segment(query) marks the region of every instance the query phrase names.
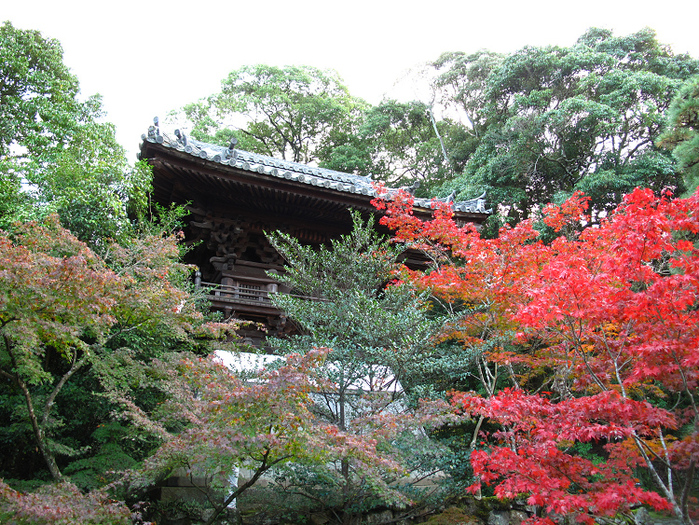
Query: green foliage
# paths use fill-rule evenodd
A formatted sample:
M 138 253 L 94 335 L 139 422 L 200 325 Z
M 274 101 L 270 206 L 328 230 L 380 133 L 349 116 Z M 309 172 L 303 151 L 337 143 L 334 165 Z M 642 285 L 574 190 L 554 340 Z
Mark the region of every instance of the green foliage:
M 504 59 L 503 55 L 485 50 L 481 50 L 473 54 L 468 55 L 462 52 L 454 52 L 444 53 L 431 65 L 441 72 L 434 82 L 441 102 L 448 108 L 456 111 L 463 115 L 474 138 L 479 139 L 487 129 L 486 113 L 482 110 L 488 102 L 487 87 L 487 82 L 492 72 L 498 68 Z
M 15 29 L 9 21 L 0 26 L 0 78 L 0 158 L 11 158 L 19 169 L 25 162 L 37 163 L 49 160 L 48 155 L 59 145 L 63 144 L 89 111 L 89 107 L 77 102 L 76 97 L 79 89 L 77 80 L 63 63 L 61 46 L 56 40 L 46 39 L 37 31 Z
M 62 224 L 93 247 L 103 246 L 111 240 L 121 240 L 130 234 L 131 218 L 143 218 L 147 203 L 146 194 L 150 187 L 150 174 L 145 165 L 128 166 L 123 148 L 116 142 L 113 125 L 97 122 L 102 115 L 100 97 L 96 96 L 80 102 L 78 81 L 63 63 L 61 45 L 54 40 L 43 38 L 39 32 L 18 30 L 7 21 L 0 29 L 0 177 L 0 228 L 11 229 L 15 221 L 44 218 L 52 213 L 59 213 Z
M 355 121 L 366 103 L 351 96 L 336 73 L 305 66 L 280 67 L 261 65 L 247 66 L 232 72 L 223 80 L 221 92 L 201 101 L 185 106 L 181 112 L 193 125 L 191 134 L 195 139 L 227 145 L 234 136 L 238 141 L 238 148 L 298 162 L 307 163 L 323 160 L 328 151 L 348 137 L 355 128 Z
M 282 233 L 269 234 L 270 241 L 287 262 L 287 271 L 275 277 L 291 288 L 295 295 L 277 295 L 273 300 L 305 334 L 286 342 L 278 341 L 273 342 L 299 352 L 314 346 L 324 346 L 332 349 L 329 359 L 341 363 L 342 389 L 364 377 L 371 365 L 389 366 L 399 380 L 408 382 L 415 360 L 430 347 L 429 341 L 436 327 L 435 322 L 429 318 L 426 297 L 416 293 L 406 285 L 396 281 L 401 249 L 382 238 L 374 229 L 372 218 L 365 225 L 358 214 L 353 214 L 354 227 L 350 234 L 333 241 L 330 247 L 303 246 L 295 239 Z
M 685 55 L 673 55 L 669 48 L 658 43 L 653 32 L 647 29 L 626 37 L 614 37 L 610 31 L 591 29 L 573 47 L 528 47 L 504 57 L 486 52 L 468 56 L 461 54 L 444 55 L 435 65 L 441 73 L 435 85 L 455 105 L 464 111 L 479 142 L 462 175 L 441 191 L 457 191 L 457 198 L 471 198 L 475 189 L 486 190 L 490 201 L 507 222 L 515 223 L 529 217 L 532 211 L 549 202 L 562 200 L 577 190 L 589 191 L 595 211 L 610 211 L 624 194 L 637 186 L 657 188 L 670 187 L 683 192 L 683 181 L 666 157 L 656 150 L 654 144 L 660 134 L 667 108 L 683 81 L 699 71 L 699 62 Z
M 28 196 L 22 192 L 21 181 L 21 177 L 13 169 L 11 163 L 5 159 L 0 159 L 0 201 L 0 229 L 8 229 L 14 223 L 23 219 L 32 211 L 30 206 L 31 202 Z
M 444 453 L 442 448 L 426 439 L 424 432 L 415 429 L 428 420 L 412 414 L 408 409 L 402 388 L 410 389 L 425 357 L 432 349 L 431 339 L 438 325 L 429 314 L 428 299 L 398 280 L 400 249 L 375 232 L 372 218 L 366 224 L 356 212 L 353 216 L 354 227 L 351 233 L 331 242 L 331 246 L 304 246 L 290 236 L 280 233 L 268 235 L 272 244 L 287 261 L 287 270 L 276 277 L 292 290 L 293 295 L 277 295 L 273 300 L 302 331 L 302 335 L 269 341 L 276 351 L 305 353 L 315 347 L 327 347 L 330 351 L 325 364 L 317 373 L 334 384 L 316 395 L 317 402 L 312 409 L 318 416 L 355 435 L 378 436 L 383 457 L 394 458 L 414 473 L 417 478 L 434 468 L 434 462 L 417 461 L 415 451 L 425 449 L 425 459 L 430 451 Z M 385 495 L 369 484 L 344 461 L 331 465 L 285 471 L 282 485 L 290 486 L 310 500 L 327 502 L 327 506 L 347 515 L 363 512 L 386 503 Z M 410 497 L 417 496 L 420 491 L 413 491 L 409 480 L 392 477 L 393 484 Z
M 475 147 L 462 125 L 446 120 L 435 122 L 428 105 L 420 102 L 399 103 L 388 99 L 374 108 L 351 96 L 335 73 L 308 67 L 278 67 L 257 65 L 245 67 L 231 73 L 222 83 L 222 91 L 203 100 L 185 106 L 172 116 L 182 118 L 191 124 L 191 137 L 200 140 L 227 146 L 233 138 L 241 149 L 304 163 L 316 163 L 325 168 L 362 175 L 393 184 L 421 184 L 421 192 L 427 194 L 431 185 L 462 169 L 465 158 Z
M 93 122 L 80 127 L 70 142 L 58 155 L 54 162 L 45 170 L 29 175 L 29 180 L 37 187 L 36 196 L 40 202 L 46 203 L 44 213 L 53 211 L 59 214 L 62 224 L 80 239 L 95 247 L 102 245 L 111 240 L 125 240 L 134 234 L 129 216 L 144 218 L 147 201 L 146 192 L 150 189 L 150 168 L 144 162 L 129 167 L 122 147 L 116 142 L 113 124 L 98 124 Z
M 124 449 L 124 440 L 128 439 L 134 433 L 120 423 L 111 421 L 104 424 L 100 424 L 92 435 L 96 453 L 84 458 L 73 461 L 67 465 L 63 472 L 69 477 L 71 481 L 82 490 L 95 490 L 114 480 L 118 473 L 136 467 L 138 462 Z
M 448 159 L 451 165 L 446 165 L 440 137 L 444 136 L 446 141 L 455 136 L 463 140 L 463 128 L 458 124 L 445 120 L 436 122 L 428 105 L 417 101 L 402 103 L 392 100 L 384 100 L 379 105 L 366 110 L 357 134 L 356 144 L 343 144 L 333 151 L 339 153 L 339 157 L 323 165 L 339 169 L 352 167 L 346 153 L 354 146 L 358 160 L 368 158 L 362 170 L 371 175 L 373 179 L 396 185 L 419 183 L 423 194 L 437 181 L 443 181 L 451 176 L 453 168 L 458 166 L 459 158 L 464 155 L 459 149 L 456 158 Z M 445 146 L 446 151 L 450 151 L 453 140 Z
M 62 48 L 57 41 L 45 38 L 37 31 L 16 29 L 10 22 L 5 22 L 0 29 L 0 227 L 7 229 L 14 221 L 26 219 L 34 213 L 31 200 L 22 190 L 22 183 L 27 181 L 27 174 L 34 172 L 49 164 L 90 112 L 90 105 L 78 103 L 76 97 L 79 90 L 77 80 L 62 62 Z
M 699 76 L 695 76 L 685 82 L 675 96 L 667 112 L 667 129 L 659 138 L 659 146 L 672 150 L 672 154 L 677 161 L 678 170 L 684 175 L 689 195 L 693 192 L 699 184 Z

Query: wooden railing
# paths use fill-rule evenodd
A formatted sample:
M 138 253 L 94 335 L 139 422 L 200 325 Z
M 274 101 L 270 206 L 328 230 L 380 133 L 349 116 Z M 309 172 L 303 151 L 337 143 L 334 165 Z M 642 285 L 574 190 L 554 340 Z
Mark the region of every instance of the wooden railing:
M 271 301 L 271 295 L 279 293 L 283 293 L 290 296 L 315 301 L 323 301 L 326 299 L 315 297 L 292 294 L 279 290 L 279 285 L 275 282 L 264 281 L 251 278 L 249 279 L 239 279 L 233 284 L 225 284 L 206 282 L 198 282 L 203 287 L 208 288 L 209 292 L 209 298 L 215 306 L 221 307 L 229 305 L 235 309 L 239 309 L 242 306 L 246 305 L 256 310 L 260 308 L 276 311 L 277 309 Z
M 202 282 L 201 285 L 210 289 L 210 298 L 215 301 L 220 301 L 238 304 L 248 304 L 258 306 L 268 306 L 273 309 L 269 295 L 278 292 L 278 285 L 274 283 L 245 282 L 240 281 L 231 285 L 226 285 L 218 283 Z

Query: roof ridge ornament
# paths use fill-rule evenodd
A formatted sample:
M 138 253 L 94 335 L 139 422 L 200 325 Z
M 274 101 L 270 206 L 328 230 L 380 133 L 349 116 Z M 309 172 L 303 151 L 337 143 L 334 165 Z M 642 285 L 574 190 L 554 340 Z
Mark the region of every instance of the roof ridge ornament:
M 163 144 L 163 138 L 160 132 L 159 123 L 159 119 L 156 115 L 153 119 L 153 125 L 148 128 L 148 138 L 152 139 L 159 144 Z
M 175 129 L 174 133 L 178 140 L 178 142 L 184 146 L 187 146 L 187 138 L 185 134 L 180 131 L 180 129 Z
M 237 157 L 237 152 L 235 148 L 238 142 L 237 138 L 233 136 L 230 140 L 230 143 L 227 150 L 224 153 L 224 158 L 229 159 L 236 159 Z

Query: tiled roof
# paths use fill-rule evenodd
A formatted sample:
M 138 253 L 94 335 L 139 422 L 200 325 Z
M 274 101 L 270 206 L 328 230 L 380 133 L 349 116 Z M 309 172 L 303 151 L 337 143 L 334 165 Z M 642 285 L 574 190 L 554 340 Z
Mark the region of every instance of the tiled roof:
M 177 130 L 174 136 L 161 132 L 157 126 L 151 126 L 146 134 L 141 135 L 142 140 L 165 146 L 201 159 L 242 170 L 257 173 L 301 183 L 348 193 L 358 194 L 374 197 L 378 194 L 373 187 L 371 178 L 279 159 L 259 154 L 206 143 L 186 137 Z M 455 211 L 475 213 L 491 213 L 485 209 L 485 194 L 475 199 L 451 203 Z M 433 199 L 415 198 L 415 206 L 428 209 L 432 208 Z M 389 194 L 399 190 L 395 188 L 388 188 Z M 434 200 L 450 201 L 449 198 Z

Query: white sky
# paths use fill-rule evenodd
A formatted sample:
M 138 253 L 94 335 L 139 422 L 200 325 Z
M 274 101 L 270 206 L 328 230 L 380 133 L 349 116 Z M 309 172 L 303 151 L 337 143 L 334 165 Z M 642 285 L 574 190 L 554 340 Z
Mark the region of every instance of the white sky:
M 317 0 L 203 0 L 186 2 L 179 0 L 0 0 L 0 22 L 8 20 L 20 29 L 35 29 L 63 43 L 64 61 L 79 78 L 83 95 L 102 94 L 108 120 L 117 125 L 117 137 L 134 161 L 141 135 L 157 114 L 162 120 L 168 111 L 218 91 L 222 79 L 231 71 L 247 64 L 306 65 L 337 70 L 353 94 L 375 104 L 385 95 L 403 98 L 418 98 L 420 91 L 394 87 L 397 80 L 448 50 L 471 52 L 484 48 L 507 53 L 528 45 L 571 45 L 589 26 L 613 29 L 616 35 L 627 35 L 649 26 L 657 31 L 659 42 L 671 45 L 676 54 L 686 52 L 699 58 L 696 22 L 699 10 L 691 0 L 591 0 L 568 2 L 557 0 L 425 0 L 357 0 L 345 3 Z

